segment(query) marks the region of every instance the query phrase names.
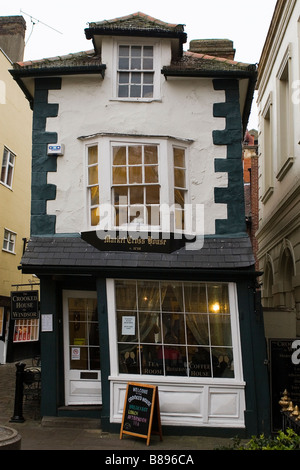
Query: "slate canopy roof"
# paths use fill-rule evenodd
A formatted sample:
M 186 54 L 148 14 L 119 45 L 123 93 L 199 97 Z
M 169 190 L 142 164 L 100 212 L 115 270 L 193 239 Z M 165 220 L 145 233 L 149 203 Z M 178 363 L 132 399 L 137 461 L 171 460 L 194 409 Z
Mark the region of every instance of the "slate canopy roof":
M 249 270 L 252 270 L 255 263 L 251 244 L 248 236 L 233 238 L 205 238 L 202 250 L 187 250 L 183 248 L 170 254 L 159 253 L 139 252 L 102 251 L 98 250 L 78 236 L 32 237 L 28 243 L 21 262 L 23 272 L 27 273 L 32 272 L 40 273 L 52 271 L 56 273 L 63 272 L 74 272 L 78 273 L 95 271 L 100 272 L 115 270 L 115 274 L 119 275 L 123 269 L 145 272 L 151 270 L 159 270 L 193 272 L 204 270 L 209 271 L 216 277 L 216 270 L 238 271 L 240 276 L 243 269 L 249 274 Z

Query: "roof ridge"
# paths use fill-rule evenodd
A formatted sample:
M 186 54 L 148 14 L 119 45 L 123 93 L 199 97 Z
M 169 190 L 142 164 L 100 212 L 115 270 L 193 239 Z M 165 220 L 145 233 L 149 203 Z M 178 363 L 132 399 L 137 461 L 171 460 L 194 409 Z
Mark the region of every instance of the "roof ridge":
M 244 65 L 248 65 L 248 64 L 237 61 L 231 60 L 233 59 L 229 59 L 222 57 L 214 56 L 206 54 L 193 52 L 189 51 L 184 51 L 184 55 L 186 55 L 192 57 L 205 59 L 209 60 L 213 60 L 230 64 L 235 65 L 243 64 Z
M 137 12 L 127 15 L 121 17 L 117 17 L 109 20 L 105 20 L 93 22 L 88 23 L 90 24 L 99 25 L 103 25 L 107 24 L 107 25 L 122 21 L 125 21 L 132 18 L 133 19 L 136 17 L 140 17 L 159 25 L 175 28 L 179 25 L 178 24 L 165 22 L 149 15 L 140 11 L 137 11 Z

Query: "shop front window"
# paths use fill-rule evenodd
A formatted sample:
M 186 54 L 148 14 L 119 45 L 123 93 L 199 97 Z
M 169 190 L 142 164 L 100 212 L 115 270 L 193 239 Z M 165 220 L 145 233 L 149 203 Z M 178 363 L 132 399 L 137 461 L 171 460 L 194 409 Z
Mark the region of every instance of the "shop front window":
M 231 314 L 229 302 L 229 284 L 212 284 L 196 282 L 191 283 L 183 282 L 159 281 L 126 281 L 121 280 L 115 282 L 115 291 L 117 323 L 119 373 L 166 376 L 205 377 L 215 378 L 220 377 L 234 378 L 232 334 L 231 327 Z

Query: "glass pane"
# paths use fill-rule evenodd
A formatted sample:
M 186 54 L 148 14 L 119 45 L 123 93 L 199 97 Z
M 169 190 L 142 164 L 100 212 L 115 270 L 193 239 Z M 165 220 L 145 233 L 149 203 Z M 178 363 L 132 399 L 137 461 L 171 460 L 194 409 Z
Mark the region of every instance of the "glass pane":
M 93 226 L 97 226 L 99 224 L 100 218 L 99 212 L 99 208 L 94 208 L 92 209 L 91 210 L 91 225 Z
M 205 314 L 186 314 L 187 338 L 187 344 L 194 345 L 209 345 L 208 316 Z
M 131 85 L 130 90 L 130 97 L 137 98 L 141 97 L 141 86 L 139 85 Z
M 156 311 L 160 312 L 160 296 L 159 283 L 156 281 L 138 281 L 138 306 L 139 310 Z
M 138 187 L 133 187 L 129 188 L 130 190 L 130 204 L 143 204 L 144 202 L 144 187 L 142 186 L 136 186 Z
M 190 377 L 212 377 L 211 364 L 210 353 L 209 348 L 203 348 L 189 347 L 188 350 L 189 372 Z
M 158 162 L 158 151 L 157 146 L 145 146 L 144 149 L 144 163 L 147 164 L 157 164 Z
M 230 312 L 228 292 L 228 288 L 227 284 L 221 284 L 217 285 L 208 285 L 208 298 L 209 312 L 214 313 L 228 313 Z
M 185 150 L 183 149 L 174 148 L 174 166 L 177 167 L 185 168 Z
M 146 85 L 148 86 L 143 86 L 143 97 L 145 98 L 149 98 L 153 97 L 153 86 L 151 85 Z
M 162 282 L 162 310 L 172 312 L 183 312 L 183 300 L 182 287 L 181 283 L 170 283 Z
M 88 348 L 86 347 L 74 346 L 70 346 L 70 369 L 77 370 L 87 370 L 89 369 L 88 364 Z
M 186 344 L 185 334 L 184 321 L 184 315 L 181 314 L 163 313 L 162 317 L 163 329 L 163 338 L 164 338 L 163 342 L 166 344 Z
M 115 226 L 120 226 L 128 223 L 128 209 L 129 208 L 120 206 L 120 209 L 117 205 L 115 208 Z
M 126 98 L 129 97 L 129 86 L 127 85 L 119 85 L 118 94 L 118 96 L 122 98 Z
M 131 53 L 132 57 L 141 57 L 142 53 L 142 47 L 140 46 L 132 46 L 131 49 Z
M 144 46 L 143 53 L 144 56 L 147 57 L 153 57 L 153 46 Z
M 160 200 L 160 187 L 158 186 L 150 186 L 146 187 L 146 203 L 149 204 L 159 204 Z
M 189 283 L 184 285 L 185 309 L 186 312 L 205 313 L 207 312 L 207 305 L 206 288 L 206 284 L 196 283 Z
M 127 182 L 127 174 L 126 167 L 121 167 L 113 167 L 113 184 L 126 184 Z
M 131 83 L 134 84 L 141 84 L 141 73 L 132 73 L 131 76 Z
M 139 361 L 139 352 L 137 344 L 118 344 L 119 367 L 119 372 L 129 374 L 140 374 Z
M 132 58 L 131 61 L 131 70 L 141 70 L 141 58 Z
M 127 56 L 128 58 L 129 54 L 129 46 L 119 46 L 119 56 L 124 56 L 122 57 Z
M 129 165 L 133 165 L 142 164 L 142 147 L 140 146 L 132 146 L 128 147 L 128 157 Z
M 142 183 L 142 168 L 141 166 L 138 166 L 134 167 L 129 167 L 129 183 L 131 184 L 135 184 Z
M 163 351 L 164 355 L 165 367 L 165 374 L 168 376 L 187 376 L 186 357 L 186 349 L 183 347 L 178 347 L 171 345 L 169 346 L 164 346 Z
M 137 315 L 135 312 L 131 312 L 117 311 L 117 322 L 118 342 L 130 342 L 130 343 L 138 341 L 138 330 Z
M 90 185 L 94 185 L 98 183 L 98 165 L 94 165 L 96 166 L 89 167 L 88 170 L 88 184 Z
M 142 206 L 130 206 L 129 209 L 129 222 L 132 223 L 140 223 L 138 224 L 144 223 L 145 218 L 144 213 L 144 207 Z
M 184 207 L 185 201 L 185 191 L 177 189 L 175 189 L 174 192 L 175 204 L 180 206 L 183 210 Z
M 88 148 L 88 165 L 98 164 L 98 148 L 97 146 L 93 146 Z
M 148 225 L 160 225 L 160 207 L 151 205 L 152 206 L 147 206 Z
M 161 336 L 160 317 L 160 313 L 146 312 L 144 313 L 140 313 L 139 315 L 140 343 L 161 343 Z
M 153 59 L 151 58 L 144 58 L 143 61 L 143 69 L 146 70 L 152 70 L 153 68 Z
M 119 73 L 119 84 L 129 84 L 129 79 L 130 75 L 129 73 L 121 72 L 123 73 Z
M 185 188 L 185 170 L 180 169 L 176 168 L 175 167 L 174 172 L 175 186 L 181 188 Z
M 136 285 L 135 281 L 116 281 L 116 308 L 126 310 L 136 310 Z
M 97 186 L 92 186 L 94 187 L 90 188 L 90 202 L 91 206 L 98 205 L 99 203 L 99 187 Z
M 126 165 L 126 147 L 124 146 L 120 146 L 116 147 L 113 147 L 113 165 Z
M 231 321 L 229 315 L 221 315 L 217 314 L 215 315 L 211 314 L 209 319 L 210 325 L 211 340 L 211 344 L 215 346 L 232 346 L 231 329 Z
M 158 181 L 158 167 L 153 165 L 154 166 L 145 166 L 145 182 L 148 183 L 157 183 Z
M 117 205 L 127 205 L 128 203 L 128 188 L 126 187 L 115 187 L 113 191 L 114 191 L 114 204 Z
M 8 186 L 12 186 L 13 169 L 10 165 L 8 168 L 7 175 L 7 179 L 6 183 Z
M 129 58 L 121 57 L 119 59 L 119 69 L 122 70 L 129 70 Z
M 142 356 L 142 374 L 151 375 L 163 375 L 163 364 L 161 352 L 161 348 L 157 346 L 143 345 Z
M 215 377 L 230 378 L 234 378 L 234 369 L 233 356 L 233 352 L 231 348 L 212 348 L 213 366 L 213 376 Z

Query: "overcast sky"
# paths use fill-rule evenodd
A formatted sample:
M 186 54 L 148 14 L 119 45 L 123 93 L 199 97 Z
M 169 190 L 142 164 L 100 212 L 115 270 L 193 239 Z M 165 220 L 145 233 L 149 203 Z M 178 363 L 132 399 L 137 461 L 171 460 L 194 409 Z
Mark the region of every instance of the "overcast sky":
M 82 2 L 71 0 L 53 0 L 46 2 L 39 0 L 9 0 L 0 6 L 0 16 L 21 15 L 25 18 L 27 25 L 26 37 L 25 60 L 49 57 L 92 49 L 92 42 L 85 39 L 84 31 L 89 22 L 100 21 L 127 15 L 139 11 L 166 22 L 184 24 L 188 39 L 185 49 L 187 49 L 190 40 L 195 39 L 222 38 L 231 39 L 236 50 L 236 60 L 249 63 L 258 63 L 277 0 L 150 0 L 101 0 L 86 0 Z M 257 126 L 255 112 L 249 123 L 249 128 Z

